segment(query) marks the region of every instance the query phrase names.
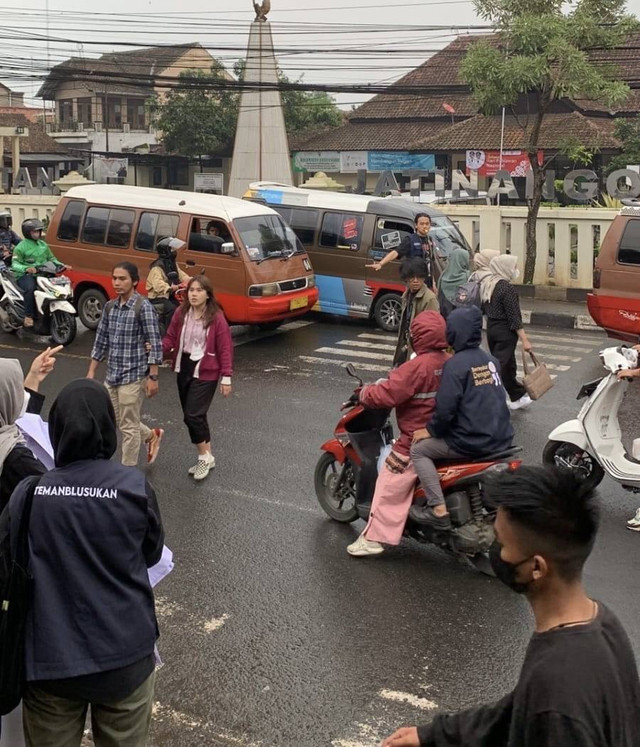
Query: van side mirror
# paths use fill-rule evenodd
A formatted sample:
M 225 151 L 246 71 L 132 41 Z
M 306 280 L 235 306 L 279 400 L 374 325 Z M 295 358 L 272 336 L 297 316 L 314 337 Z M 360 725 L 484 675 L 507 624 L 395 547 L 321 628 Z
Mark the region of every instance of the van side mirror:
M 236 248 L 234 242 L 226 242 L 222 244 L 220 250 L 221 254 L 231 255 L 236 253 Z

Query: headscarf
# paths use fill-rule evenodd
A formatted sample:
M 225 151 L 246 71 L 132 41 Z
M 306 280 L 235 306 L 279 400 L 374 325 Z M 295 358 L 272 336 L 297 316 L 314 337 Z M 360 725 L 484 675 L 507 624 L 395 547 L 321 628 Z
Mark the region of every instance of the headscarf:
M 90 379 L 78 379 L 71 382 L 64 387 L 52 405 L 49 418 L 49 434 L 54 450 L 56 467 L 60 467 L 80 460 L 110 459 L 117 449 L 117 436 L 115 412 L 106 388 L 102 384 Z
M 501 254 L 498 250 L 485 249 L 475 253 L 473 256 L 473 262 L 474 270 L 469 279 L 481 283 L 492 274 L 489 268 L 490 261 Z
M 15 446 L 25 442 L 15 422 L 20 417 L 25 398 L 23 373 L 19 361 L 15 359 L 0 358 L 0 472 L 8 455 Z
M 489 264 L 491 274 L 481 286 L 481 299 L 484 304 L 489 302 L 497 285 L 501 280 L 512 281 L 516 275 L 518 259 L 515 255 L 507 254 L 502 254 L 492 259 Z
M 456 248 L 448 255 L 446 267 L 439 280 L 439 288 L 447 300 L 454 304 L 457 291 L 459 287 L 467 282 L 469 277 L 469 252 L 461 248 Z

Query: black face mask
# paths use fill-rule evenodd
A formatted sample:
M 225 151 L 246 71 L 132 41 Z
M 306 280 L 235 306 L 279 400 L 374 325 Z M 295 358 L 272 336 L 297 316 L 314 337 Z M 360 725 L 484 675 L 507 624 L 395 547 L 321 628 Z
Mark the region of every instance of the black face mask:
M 534 556 L 530 556 L 515 564 L 509 563 L 503 560 L 501 556 L 501 546 L 495 542 L 489 551 L 489 559 L 493 570 L 497 578 L 503 583 L 515 592 L 522 594 L 527 592 L 531 582 L 520 582 L 516 580 L 517 570 L 521 565 L 529 560 Z

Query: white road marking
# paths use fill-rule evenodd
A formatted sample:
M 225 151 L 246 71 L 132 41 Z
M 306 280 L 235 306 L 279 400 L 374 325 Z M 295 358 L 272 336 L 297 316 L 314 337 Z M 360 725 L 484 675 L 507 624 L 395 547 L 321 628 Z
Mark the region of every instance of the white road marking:
M 234 745 L 240 745 L 243 747 L 260 747 L 261 742 L 253 742 L 245 735 L 236 735 L 226 731 L 216 731 L 215 725 L 209 721 L 205 721 L 199 720 L 192 716 L 156 702 L 153 706 L 153 714 L 154 718 L 162 719 L 171 721 L 179 726 L 192 731 L 198 730 L 205 733 L 209 737 L 220 742 L 221 744 Z M 189 744 L 189 739 L 187 738 L 184 744 Z
M 221 617 L 217 618 L 213 618 L 210 620 L 205 622 L 203 627 L 206 633 L 211 633 L 216 631 L 220 629 L 227 621 L 231 616 L 225 612 Z
M 334 343 L 338 345 L 353 346 L 359 348 L 363 348 L 381 350 L 395 351 L 396 346 L 382 343 L 377 343 L 359 340 L 342 340 Z
M 580 347 L 571 345 L 570 350 L 568 350 L 568 344 L 554 344 L 540 341 L 532 341 L 534 349 L 534 352 L 539 349 L 561 350 L 566 352 L 581 353 L 588 353 L 592 352 L 593 348 Z
M 373 339 L 390 342 L 397 342 L 397 336 L 388 335 L 372 333 L 363 333 L 357 336 L 360 338 L 367 339 Z
M 307 513 L 311 513 L 316 515 L 320 513 L 320 509 L 312 508 L 308 506 L 303 506 L 284 502 L 274 498 L 270 498 L 234 489 L 228 489 L 217 487 L 216 494 L 226 494 L 234 498 L 254 500 L 282 508 L 291 509 Z
M 406 693 L 384 689 L 379 693 L 379 697 L 396 702 L 405 703 L 422 710 L 434 710 L 438 708 L 438 705 L 433 701 L 407 693 Z
M 327 353 L 335 355 L 340 355 L 350 357 L 370 359 L 382 361 L 386 360 L 392 362 L 393 360 L 393 355 L 380 354 L 372 351 L 352 350 L 348 350 L 329 347 L 322 347 L 315 350 L 316 353 Z
M 347 361 L 313 356 L 299 356 L 299 359 L 307 363 L 315 363 L 333 365 L 344 367 Z M 377 365 L 373 364 L 367 364 L 358 362 L 357 367 L 357 371 L 381 372 L 386 373 L 390 372 L 390 366 Z

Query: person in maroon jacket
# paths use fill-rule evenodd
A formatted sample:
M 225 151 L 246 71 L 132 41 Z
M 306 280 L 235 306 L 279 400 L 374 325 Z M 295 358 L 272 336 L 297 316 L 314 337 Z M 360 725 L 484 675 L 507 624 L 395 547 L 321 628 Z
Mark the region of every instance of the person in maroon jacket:
M 392 371 L 388 378 L 378 383 L 363 387 L 359 396 L 360 404 L 372 408 L 396 408 L 397 421 L 401 433 L 378 476 L 368 524 L 358 539 L 346 548 L 350 555 L 360 557 L 378 555 L 384 551 L 382 544 L 396 545 L 400 542 L 413 496 L 417 476 L 409 456 L 413 434 L 428 422 L 435 408 L 435 397 L 440 383 L 443 366 L 448 359 L 445 321 L 437 311 L 428 310 L 417 315 L 411 324 L 410 331 L 411 345 L 417 356 Z
M 232 391 L 231 381 L 233 360 L 233 348 L 230 330 L 223 313 L 216 301 L 212 285 L 205 275 L 191 278 L 187 286 L 185 301 L 173 316 L 167 333 L 163 339 L 163 357 L 170 359 L 177 374 L 177 385 L 185 422 L 192 442 L 198 450 L 198 461 L 188 470 L 195 480 L 203 480 L 215 466 L 215 459 L 211 451 L 211 439 L 207 416 L 219 381 L 223 396 L 228 397 Z

